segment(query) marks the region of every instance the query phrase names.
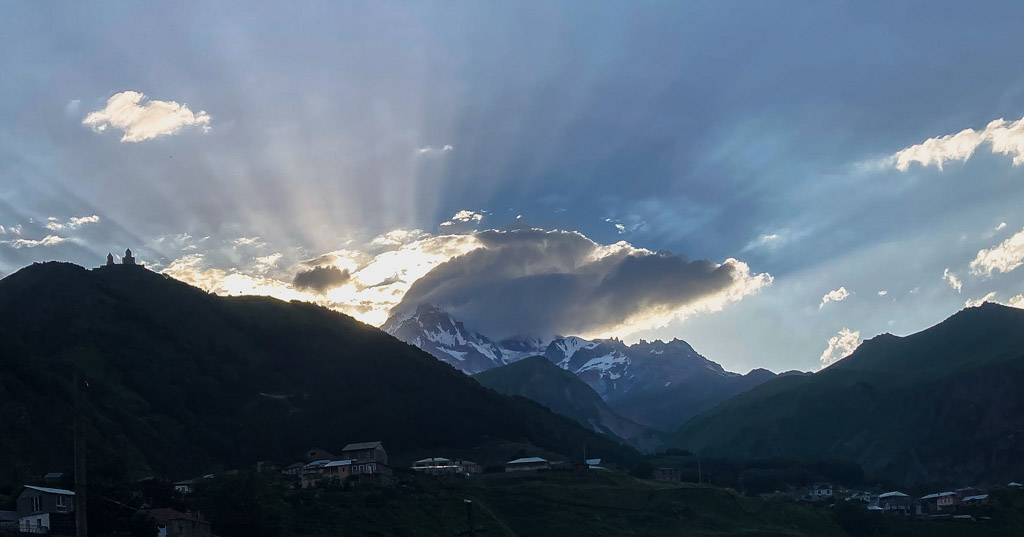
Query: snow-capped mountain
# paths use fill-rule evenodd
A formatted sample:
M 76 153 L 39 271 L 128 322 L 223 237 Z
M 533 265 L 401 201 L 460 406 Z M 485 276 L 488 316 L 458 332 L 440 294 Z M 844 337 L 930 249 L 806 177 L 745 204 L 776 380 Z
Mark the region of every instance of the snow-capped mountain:
M 629 346 L 617 339 L 589 340 L 578 337 L 556 337 L 549 341 L 539 337 L 521 336 L 496 342 L 456 320 L 441 308 L 421 304 L 414 312 L 392 317 L 382 328 L 397 338 L 412 344 L 468 374 L 474 374 L 536 355 L 542 355 L 563 369 L 572 372 L 589 385 L 618 413 L 641 424 L 663 430 L 677 427 L 691 417 L 776 376 L 767 370 L 755 370 L 745 375 L 730 372 L 696 352 L 689 344 L 682 340 L 641 342 Z
M 444 310 L 425 304 L 417 307 L 415 311 L 391 317 L 382 327 L 383 330 L 401 340 L 416 346 L 437 358 L 468 374 L 473 374 L 513 362 L 520 358 L 538 353 L 529 351 L 531 341 L 527 338 L 517 339 L 514 343 L 514 349 L 505 349 L 484 335 L 468 328 L 461 322 L 454 319 Z

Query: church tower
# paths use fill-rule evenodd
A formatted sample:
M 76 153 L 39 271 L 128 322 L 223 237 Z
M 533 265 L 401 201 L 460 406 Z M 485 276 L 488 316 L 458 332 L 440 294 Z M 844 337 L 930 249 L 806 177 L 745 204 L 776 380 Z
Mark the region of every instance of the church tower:
M 107 257 L 106 258 L 106 266 L 110 266 L 114 265 L 114 259 L 112 253 L 108 253 Z
M 122 265 L 135 265 L 135 259 L 129 247 L 125 252 L 125 253 L 122 259 Z

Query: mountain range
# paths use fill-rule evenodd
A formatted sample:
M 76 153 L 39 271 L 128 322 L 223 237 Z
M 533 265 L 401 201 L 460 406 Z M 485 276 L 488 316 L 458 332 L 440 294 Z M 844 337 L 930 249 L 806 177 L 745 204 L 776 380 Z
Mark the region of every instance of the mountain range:
M 420 305 L 413 312 L 393 316 L 381 328 L 401 340 L 417 346 L 437 358 L 470 375 L 510 364 L 529 356 L 542 355 L 561 368 L 575 374 L 595 391 L 618 415 L 656 430 L 667 431 L 675 429 L 692 417 L 734 396 L 775 377 L 774 373 L 758 368 L 745 375 L 729 372 L 697 352 L 683 340 L 646 342 L 629 345 L 617 339 L 589 340 L 577 337 L 556 337 L 548 339 L 535 336 L 523 336 L 500 341 L 495 341 L 453 318 L 442 309 L 429 305 Z M 543 403 L 545 398 L 533 390 L 534 396 Z
M 655 431 L 617 414 L 594 390 L 575 374 L 559 367 L 543 356 L 534 356 L 476 374 L 473 378 L 485 386 L 507 395 L 517 395 L 539 402 L 557 413 L 571 418 L 593 430 L 623 441 L 643 451 L 653 451 L 663 446 L 661 435 Z
M 853 354 L 814 375 L 779 378 L 745 392 L 690 420 L 671 436 L 670 444 L 708 455 L 746 458 L 836 458 L 860 463 L 868 476 L 903 485 L 1001 483 L 1024 477 L 1024 330 L 1024 310 L 989 303 L 965 309 L 929 329 L 901 338 L 887 333 L 865 341 Z
M 287 462 L 312 447 L 334 450 L 349 442 L 382 440 L 395 458 L 426 451 L 434 455 L 484 448 L 499 462 L 522 452 L 578 460 L 583 444 L 592 455 L 628 464 L 639 459 L 638 452 L 527 399 L 498 394 L 429 355 L 353 318 L 315 305 L 260 297 L 219 297 L 138 266 L 113 266 L 90 270 L 72 264 L 51 262 L 29 266 L 0 280 L 0 461 L 0 485 L 24 482 L 28 476 L 69 468 L 72 458 L 71 428 L 76 377 L 80 379 L 88 458 L 93 476 L 138 477 L 149 475 L 178 478 L 269 460 Z

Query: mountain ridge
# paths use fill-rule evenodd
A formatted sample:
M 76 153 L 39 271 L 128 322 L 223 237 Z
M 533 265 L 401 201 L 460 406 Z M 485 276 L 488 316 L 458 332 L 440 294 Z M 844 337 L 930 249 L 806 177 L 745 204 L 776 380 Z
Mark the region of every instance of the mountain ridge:
M 1024 436 L 1024 395 L 1018 388 L 1024 384 L 1024 311 L 991 303 L 958 312 L 935 326 L 908 336 L 883 335 L 864 342 L 854 353 L 814 375 L 775 378 L 689 420 L 671 436 L 668 444 L 708 455 L 744 457 L 831 457 L 859 462 L 869 476 L 907 485 L 970 483 L 1013 476 L 1024 461 L 1024 449 L 1018 439 Z
M 221 297 L 142 268 L 117 266 L 88 270 L 73 264 L 50 262 L 28 266 L 0 280 L 0 372 L 0 420 L 6 433 L 0 436 L 0 459 L 20 462 L 0 469 L 0 482 L 19 482 L 27 473 L 51 471 L 69 463 L 74 372 L 88 381 L 86 400 L 87 438 L 91 464 L 98 474 L 188 476 L 269 459 L 286 461 L 313 446 L 338 446 L 362 440 L 383 440 L 395 455 L 418 449 L 465 449 L 488 444 L 511 455 L 520 449 L 575 457 L 582 442 L 609 458 L 633 462 L 639 455 L 633 450 L 530 401 L 497 394 L 425 353 L 351 317 L 312 304 L 261 297 Z
M 455 319 L 441 308 L 431 305 L 420 305 L 414 311 L 394 316 L 383 325 L 382 329 L 471 375 L 509 364 L 532 354 L 542 354 L 563 369 L 573 372 L 598 393 L 617 414 L 650 428 L 666 431 L 674 429 L 691 417 L 733 396 L 774 377 L 770 371 L 757 369 L 743 375 L 726 371 L 721 365 L 704 357 L 683 340 L 640 342 L 628 345 L 617 339 L 601 339 L 589 340 L 575 336 L 556 336 L 551 339 L 527 336 L 496 342 Z

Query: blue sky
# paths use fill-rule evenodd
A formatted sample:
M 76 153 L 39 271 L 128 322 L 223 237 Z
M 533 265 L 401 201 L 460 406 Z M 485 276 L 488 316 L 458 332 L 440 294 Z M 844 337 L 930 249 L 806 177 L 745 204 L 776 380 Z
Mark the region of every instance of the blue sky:
M 1024 55 L 1017 39 L 1023 7 L 1013 2 L 971 6 L 960 3 L 715 2 L 449 3 L 305 3 L 284 9 L 273 3 L 121 3 L 84 7 L 21 3 L 4 6 L 0 34 L 0 275 L 46 258 L 97 265 L 105 254 L 131 245 L 150 266 L 211 289 L 320 300 L 373 323 L 438 263 L 483 247 L 474 230 L 531 228 L 577 231 L 594 243 L 579 255 L 610 255 L 609 244 L 629 242 L 617 255 L 672 255 L 666 271 L 686 260 L 740 261 L 750 269 L 738 288 L 675 277 L 622 285 L 638 294 L 597 302 L 582 283 L 563 315 L 582 321 L 558 326 L 629 339 L 681 337 L 729 369 L 817 369 L 822 353 L 844 328 L 864 339 L 885 331 L 903 335 L 928 327 L 982 296 L 1007 303 L 1024 291 L 1024 270 L 1012 266 L 1024 220 L 1024 171 L 1011 154 L 993 153 L 993 138 L 960 147 L 933 144 L 920 151 L 956 156 L 942 164 L 895 166 L 897 151 L 1004 118 L 1013 142 L 1013 122 L 1024 117 Z M 189 110 L 165 123 L 121 123 L 111 114 L 83 124 L 90 112 L 113 111 L 107 100 L 130 91 L 145 94 L 133 106 L 178 102 Z M 310 296 L 290 286 L 295 273 L 326 264 L 350 271 L 350 288 Z M 553 267 L 575 275 L 584 258 L 550 262 L 556 247 L 531 252 Z M 971 263 L 1006 242 L 1000 268 Z M 579 311 L 622 306 L 621 319 L 593 319 Z M 608 262 L 594 277 L 606 280 L 623 266 Z M 845 298 L 822 304 L 822 296 L 842 288 Z M 709 294 L 676 293 L 691 284 Z

